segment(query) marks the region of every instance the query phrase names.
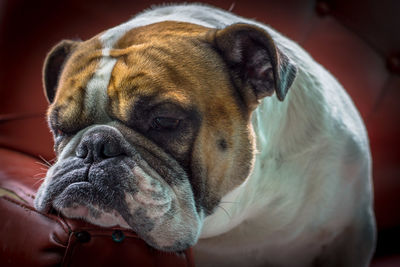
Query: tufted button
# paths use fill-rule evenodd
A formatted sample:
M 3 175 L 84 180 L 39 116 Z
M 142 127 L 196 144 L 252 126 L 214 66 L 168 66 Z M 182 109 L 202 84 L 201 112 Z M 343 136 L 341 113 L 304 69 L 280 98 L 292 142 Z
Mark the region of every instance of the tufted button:
M 90 241 L 91 237 L 91 236 L 88 232 L 84 231 L 79 231 L 81 232 L 77 232 L 76 231 L 75 236 L 79 242 L 84 243 L 86 243 Z
M 323 1 L 317 1 L 316 7 L 316 11 L 318 15 L 323 16 L 324 16 L 328 15 L 331 11 L 331 6 L 327 3 L 329 2 Z
M 123 241 L 125 237 L 124 233 L 120 230 L 115 230 L 112 234 L 112 238 L 114 242 L 119 243 Z
M 391 71 L 392 73 L 399 74 L 400 76 L 400 56 L 398 55 L 392 55 L 394 56 L 390 56 L 387 60 L 387 66 L 390 72 Z

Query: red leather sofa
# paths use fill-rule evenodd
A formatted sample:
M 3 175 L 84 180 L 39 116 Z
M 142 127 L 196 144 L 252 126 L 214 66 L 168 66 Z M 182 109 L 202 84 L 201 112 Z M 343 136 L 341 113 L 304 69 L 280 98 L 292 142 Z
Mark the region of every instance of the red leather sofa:
M 42 92 L 41 75 L 42 64 L 47 51 L 61 39 L 86 39 L 101 31 L 128 20 L 134 14 L 153 4 L 158 4 L 163 1 L 83 0 L 56 1 L 46 0 L 29 1 L 19 0 L 2 0 L 0 4 L 0 266 L 48 266 L 52 265 L 75 266 L 125 266 L 193 266 L 193 261 L 190 250 L 176 254 L 158 252 L 148 246 L 132 232 L 116 228 L 104 229 L 79 221 L 66 219 L 56 214 L 41 214 L 32 209 L 32 200 L 46 170 L 45 162 L 53 160 L 52 140 L 45 121 L 45 116 L 47 104 Z M 361 113 L 368 130 L 372 149 L 376 215 L 378 227 L 378 242 L 375 256 L 371 267 L 400 266 L 400 135 L 400 1 L 394 0 L 308 0 L 262 1 L 227 0 L 205 2 L 227 9 L 233 7 L 233 11 L 243 16 L 254 18 L 272 26 L 300 44 L 317 60 L 333 73 L 349 92 Z

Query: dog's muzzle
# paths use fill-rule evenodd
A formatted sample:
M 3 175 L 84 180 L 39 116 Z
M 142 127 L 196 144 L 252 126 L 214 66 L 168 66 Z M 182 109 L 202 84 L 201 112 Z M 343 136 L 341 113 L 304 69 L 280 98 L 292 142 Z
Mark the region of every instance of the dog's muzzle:
M 117 128 L 105 125 L 96 125 L 77 134 L 64 148 L 56 164 L 49 169 L 44 182 L 39 189 L 35 202 L 36 209 L 46 212 L 53 208 L 69 218 L 82 218 L 97 225 L 106 226 L 118 225 L 132 229 L 151 245 L 162 250 L 182 250 L 195 243 L 199 235 L 203 219 L 202 213 L 198 213 L 195 206 L 192 189 L 185 172 L 178 166 L 162 166 L 163 170 L 142 156 L 128 138 L 124 137 Z M 163 159 L 171 163 L 172 159 Z M 175 181 L 169 184 L 165 181 Z

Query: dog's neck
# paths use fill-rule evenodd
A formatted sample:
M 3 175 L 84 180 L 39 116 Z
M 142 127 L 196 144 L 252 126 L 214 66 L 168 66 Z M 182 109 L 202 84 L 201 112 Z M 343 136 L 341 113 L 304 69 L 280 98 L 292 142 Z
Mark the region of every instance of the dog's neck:
M 264 99 L 254 112 L 252 116 L 252 127 L 253 133 L 256 143 L 255 159 L 252 172 L 247 178 L 245 182 L 222 198 L 220 203 L 215 213 L 208 217 L 205 222 L 201 238 L 206 238 L 215 236 L 229 231 L 241 223 L 244 218 L 248 218 L 248 211 L 254 211 L 253 207 L 256 203 L 256 198 L 254 193 L 247 194 L 246 191 L 254 187 L 252 186 L 265 183 L 258 180 L 265 179 L 263 172 L 266 167 L 266 159 L 270 156 L 269 163 L 276 155 L 272 155 L 271 145 L 280 134 L 272 130 L 276 130 L 279 125 L 279 117 L 284 118 L 287 111 L 288 104 L 285 102 L 279 102 L 275 96 L 271 98 Z M 208 228 L 208 225 L 213 226 Z

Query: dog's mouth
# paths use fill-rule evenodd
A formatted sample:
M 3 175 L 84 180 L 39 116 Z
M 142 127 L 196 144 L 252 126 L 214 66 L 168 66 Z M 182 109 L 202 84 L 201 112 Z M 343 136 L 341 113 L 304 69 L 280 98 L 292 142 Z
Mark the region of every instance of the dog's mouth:
M 76 198 L 87 199 L 87 197 L 81 197 L 85 195 L 90 196 L 96 189 L 91 183 L 83 181 L 84 182 L 76 182 L 67 186 L 64 191 L 53 200 L 52 206 L 61 212 L 65 217 L 72 218 L 82 219 L 99 226 L 107 227 L 120 226 L 126 228 L 131 228 L 121 214 L 121 211 L 111 208 L 105 209 L 88 201 L 81 201 L 77 202 Z
M 133 219 L 137 210 L 146 211 L 142 216 L 156 219 L 160 216 L 164 216 L 171 208 L 171 202 L 172 200 L 165 187 L 169 187 L 164 183 L 159 183 L 155 180 L 147 180 L 150 176 L 138 166 L 132 168 L 133 164 L 127 164 L 123 161 L 109 160 L 109 162 L 103 161 L 101 163 L 83 167 L 82 169 L 67 171 L 65 177 L 55 177 L 54 187 L 58 193 L 50 201 L 51 207 L 69 218 L 79 218 L 100 226 L 108 227 L 117 225 L 139 231 L 138 226 L 138 218 Z M 84 176 L 79 179 L 69 175 L 69 174 L 80 173 Z M 64 181 L 58 183 L 57 180 Z M 60 188 L 56 189 L 59 184 Z
M 80 160 L 72 158 L 52 167 L 48 172 L 45 183 L 47 184 L 40 188 L 35 201 L 37 209 L 43 212 L 48 212 L 53 209 L 70 218 L 80 218 L 101 226 L 108 226 L 119 225 L 125 227 L 129 227 L 123 216 L 128 214 L 129 212 L 124 200 L 126 192 L 136 192 L 132 177 L 131 167 L 125 159 L 109 159 L 97 163 L 87 164 Z M 115 222 L 110 218 L 116 217 Z M 106 221 L 103 217 L 109 217 Z
M 57 203 L 56 206 L 69 206 L 68 201 L 70 200 L 69 195 L 78 195 L 87 194 L 93 191 L 93 186 L 91 183 L 84 181 L 80 181 L 82 182 L 75 182 L 67 186 L 64 190 L 64 191 L 53 201 Z

